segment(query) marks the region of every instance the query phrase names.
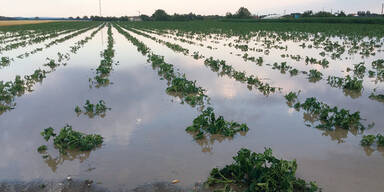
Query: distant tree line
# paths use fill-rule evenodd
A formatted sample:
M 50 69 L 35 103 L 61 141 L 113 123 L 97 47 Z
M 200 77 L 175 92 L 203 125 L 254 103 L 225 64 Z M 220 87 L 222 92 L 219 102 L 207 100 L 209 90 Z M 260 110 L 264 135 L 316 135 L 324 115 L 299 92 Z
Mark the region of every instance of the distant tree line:
M 74 20 L 81 20 L 104 21 L 164 21 L 182 21 L 205 20 L 230 19 L 243 19 L 262 18 L 268 15 L 257 16 L 252 14 L 246 7 L 241 7 L 234 13 L 227 12 L 225 16 L 214 15 L 210 15 L 206 16 L 194 14 L 195 13 L 183 14 L 177 14 L 169 15 L 165 10 L 161 9 L 157 9 L 151 16 L 143 14 L 133 17 L 124 16 L 120 17 L 106 17 L 94 16 L 86 17 L 88 16 L 80 17 L 70 17 L 67 19 Z M 340 11 L 333 13 L 325 11 L 321 11 L 315 13 L 311 10 L 300 13 L 294 13 L 287 15 L 282 16 L 288 18 L 294 18 L 298 16 L 303 18 L 310 17 L 343 17 L 354 16 L 367 17 L 382 16 L 377 14 L 372 13 L 369 11 L 360 11 L 355 14 L 351 14 L 347 15 L 344 11 Z
M 353 16 L 368 17 L 383 16 L 381 15 L 372 13 L 369 11 L 358 11 L 357 14 L 348 14 L 348 15 L 343 11 L 339 11 L 335 13 L 328 12 L 326 11 L 322 11 L 315 13 L 312 10 L 306 11 L 300 15 L 303 17 L 342 17 Z
M 161 9 L 156 10 L 151 16 L 150 16 L 143 14 L 137 17 L 129 17 L 125 16 L 121 17 L 108 17 L 92 16 L 88 19 L 95 21 L 129 21 L 134 18 L 138 18 L 142 21 L 183 21 L 204 20 L 211 20 L 227 18 L 251 18 L 251 14 L 249 10 L 246 8 L 242 7 L 234 14 L 228 13 L 225 17 L 217 15 L 206 15 L 206 16 L 194 14 L 195 13 L 183 14 L 176 14 L 170 15 L 165 11 Z M 81 18 L 77 17 L 75 18 L 71 17 L 70 19 L 76 20 Z
M 247 19 L 252 18 L 252 14 L 251 13 L 247 8 L 243 7 L 242 7 L 234 14 L 233 14 L 229 12 L 227 12 L 225 18 L 232 19 Z

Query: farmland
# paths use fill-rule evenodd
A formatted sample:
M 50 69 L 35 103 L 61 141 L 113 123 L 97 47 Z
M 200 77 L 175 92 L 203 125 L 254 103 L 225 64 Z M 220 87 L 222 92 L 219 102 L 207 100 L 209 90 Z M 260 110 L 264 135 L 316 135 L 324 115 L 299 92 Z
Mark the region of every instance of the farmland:
M 59 22 L 55 20 L 7 20 L 5 21 L 0 21 L 0 26 L 7 26 L 18 25 L 33 24 L 44 23 L 55 22 Z
M 384 112 L 384 26 L 379 24 L 357 24 L 303 23 L 207 21 L 175 22 L 92 22 L 58 22 L 0 27 L 0 149 L 3 155 L 0 161 L 0 181 L 60 181 L 70 176 L 75 180 L 92 181 L 92 185 L 115 191 L 134 188 L 149 182 L 169 182 L 176 179 L 181 182 L 176 185 L 185 190 L 200 188 L 232 190 L 245 189 L 256 191 L 341 191 L 377 191 L 384 187 L 380 179 L 384 177 L 384 121 L 382 117 Z

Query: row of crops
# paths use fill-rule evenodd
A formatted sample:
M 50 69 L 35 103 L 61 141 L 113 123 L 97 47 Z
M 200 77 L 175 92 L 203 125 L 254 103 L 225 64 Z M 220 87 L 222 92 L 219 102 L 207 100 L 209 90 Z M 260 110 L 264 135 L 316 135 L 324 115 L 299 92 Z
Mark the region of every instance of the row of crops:
M 217 107 L 212 100 L 209 89 L 203 87 L 198 80 L 191 79 L 188 73 L 182 72 L 177 63 L 169 63 L 165 57 L 156 53 L 146 42 L 150 42 L 173 51 L 177 55 L 194 59 L 219 78 L 225 77 L 237 82 L 256 95 L 266 97 L 273 97 L 286 101 L 286 105 L 295 113 L 304 113 L 304 125 L 318 130 L 340 142 L 350 134 L 360 138 L 361 149 L 370 148 L 370 153 L 384 146 L 381 123 L 365 115 L 370 114 L 334 102 L 328 103 L 328 98 L 317 98 L 316 94 L 294 87 L 285 86 L 284 82 L 288 79 L 305 83 L 308 87 L 321 85 L 324 89 L 342 93 L 344 99 L 358 103 L 362 101 L 375 103 L 379 112 L 384 103 L 383 81 L 384 81 L 383 39 L 384 31 L 380 25 L 366 25 L 344 24 L 340 25 L 320 24 L 292 24 L 286 25 L 271 23 L 189 22 L 116 22 L 110 23 L 88 22 L 66 22 L 6 27 L 0 28 L 0 70 L 11 69 L 20 60 L 28 59 L 31 55 L 40 54 L 54 46 L 88 34 L 83 38 L 76 42 L 66 51 L 59 50 L 56 58 L 47 58 L 42 68 L 37 69 L 30 75 L 16 75 L 13 81 L 0 81 L 0 116 L 15 109 L 18 97 L 23 97 L 32 92 L 38 83 L 42 83 L 48 75 L 53 75 L 58 67 L 63 67 L 71 63 L 71 58 L 103 29 L 107 28 L 107 46 L 100 54 L 101 60 L 94 72 L 94 76 L 89 78 L 89 87 L 101 89 L 112 85 L 110 77 L 120 63 L 115 60 L 115 36 L 120 35 L 137 48 L 167 87 L 165 91 L 169 96 L 197 110 L 199 114 L 184 129 L 197 143 L 204 140 L 229 139 L 241 140 L 249 131 L 257 128 L 249 127 L 246 122 L 233 121 L 230 116 L 224 116 L 215 112 Z M 295 160 L 283 160 L 272 155 L 272 150 L 267 147 L 263 153 L 256 153 L 243 147 L 233 158 L 234 162 L 222 168 L 213 168 L 205 183 L 222 191 L 244 190 L 249 191 L 321 191 L 316 183 L 303 180 L 296 176 L 298 166 Z M 99 148 L 104 142 L 103 135 L 81 133 L 69 124 L 65 124 L 57 133 L 53 127 L 42 129 L 41 136 L 47 141 L 53 140 L 53 146 L 62 156 L 73 150 L 90 151 Z M 85 100 L 84 104 L 74 103 L 72 113 L 76 113 L 77 117 L 84 115 L 91 119 L 98 116 L 102 118 L 113 109 L 101 97 L 96 100 Z M 44 159 L 50 158 L 48 145 L 35 146 Z M 15 54 L 8 54 L 13 51 L 23 49 L 27 51 Z M 342 129 L 343 135 L 336 135 Z M 274 74 L 270 79 L 266 74 Z

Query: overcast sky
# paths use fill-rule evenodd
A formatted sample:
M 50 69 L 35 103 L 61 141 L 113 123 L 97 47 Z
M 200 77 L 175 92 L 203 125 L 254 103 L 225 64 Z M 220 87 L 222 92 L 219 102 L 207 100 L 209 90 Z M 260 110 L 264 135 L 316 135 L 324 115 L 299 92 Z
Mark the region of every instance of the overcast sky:
M 285 9 L 287 13 L 298 12 L 302 12 L 306 10 L 312 10 L 316 12 L 322 10 L 331 11 L 344 10 L 348 13 L 356 12 L 360 10 L 369 10 L 376 13 L 381 13 L 381 5 L 384 0 L 102 0 L 102 16 L 129 16 L 138 15 L 138 10 L 143 14 L 151 15 L 157 9 L 164 9 L 168 14 L 179 13 L 187 13 L 191 12 L 199 14 L 216 14 L 223 15 L 227 12 L 235 12 L 239 7 L 244 6 L 248 8 L 253 14 L 266 14 L 270 13 L 283 14 Z M 35 16 L 46 17 L 62 17 L 92 15 L 97 15 L 99 7 L 99 0 L 1 0 L 0 12 L 0 16 L 24 16 L 31 17 Z

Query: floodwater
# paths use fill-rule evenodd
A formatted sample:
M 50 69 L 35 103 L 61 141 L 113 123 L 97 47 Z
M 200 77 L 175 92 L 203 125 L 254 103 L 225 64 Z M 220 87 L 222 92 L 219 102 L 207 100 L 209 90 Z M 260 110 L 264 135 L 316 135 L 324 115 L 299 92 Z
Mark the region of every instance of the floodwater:
M 133 45 L 114 29 L 113 31 L 115 55 L 114 60 L 118 62 L 109 78 L 112 83 L 108 86 L 99 88 L 90 86 L 89 78 L 95 77 L 95 70 L 100 62 L 100 52 L 107 47 L 107 34 L 105 29 L 99 33 L 74 55 L 66 66 L 61 66 L 47 76 L 42 83 L 34 86 L 34 91 L 16 98 L 16 108 L 0 115 L 0 181 L 14 181 L 29 182 L 37 180 L 46 181 L 61 181 L 68 176 L 80 180 L 92 180 L 96 186 L 113 191 L 132 189 L 147 183 L 170 182 L 174 179 L 180 180 L 177 186 L 184 189 L 191 189 L 198 183 L 206 180 L 212 167 L 221 167 L 232 162 L 232 157 L 241 148 L 248 148 L 255 152 L 263 152 L 265 147 L 271 147 L 276 156 L 285 159 L 296 159 L 299 166 L 297 176 L 310 181 L 316 181 L 323 191 L 381 191 L 384 186 L 384 149 L 365 148 L 360 145 L 362 135 L 356 132 L 339 129 L 333 131 L 316 129 L 306 125 L 311 123 L 311 117 L 303 112 L 298 112 L 288 106 L 283 96 L 287 92 L 301 90 L 300 99 L 315 97 L 331 106 L 336 106 L 348 109 L 353 112 L 360 111 L 365 125 L 374 122 L 376 126 L 367 130 L 363 134 L 383 133 L 384 120 L 382 116 L 384 109 L 384 104 L 368 98 L 373 88 L 383 89 L 381 83 L 364 77 L 364 89 L 361 94 L 348 94 L 337 88 L 331 88 L 324 79 L 316 83 L 309 82 L 304 74 L 290 78 L 289 73 L 285 75 L 267 65 L 260 67 L 237 56 L 242 51 L 220 44 L 212 44 L 217 49 L 213 50 L 195 45 L 191 45 L 160 36 L 152 35 L 161 39 L 177 43 L 193 52 L 198 51 L 204 55 L 225 60 L 237 70 L 261 77 L 272 85 L 283 88 L 281 92 L 265 96 L 256 90 L 249 90 L 245 84 L 225 76 L 220 76 L 204 65 L 204 60 L 195 60 L 190 56 L 176 53 L 164 46 L 144 37 L 129 33 L 145 43 L 154 53 L 165 56 L 167 62 L 173 64 L 190 80 L 196 80 L 198 85 L 206 89 L 216 113 L 224 116 L 226 120 L 246 123 L 250 129 L 247 133 L 230 138 L 217 137 L 207 140 L 197 142 L 185 130 L 199 114 L 198 109 L 185 104 L 181 104 L 179 99 L 166 93 L 167 82 L 159 77 L 157 73 Z M 74 129 L 82 132 L 102 135 L 105 139 L 102 146 L 90 152 L 73 152 L 61 156 L 50 141 L 47 145 L 49 157 L 45 159 L 36 151 L 37 147 L 46 143 L 39 133 L 45 128 L 51 126 L 58 130 L 67 124 L 72 125 Z M 0 70 L 0 80 L 11 80 L 18 74 L 31 74 L 34 69 L 41 68 L 46 58 L 54 55 L 60 50 L 69 50 L 69 46 L 90 34 L 94 30 L 43 51 L 26 59 L 16 60 L 8 67 Z M 111 110 L 107 112 L 105 117 L 90 118 L 84 114 L 79 116 L 73 111 L 76 105 L 82 106 L 88 98 L 93 103 L 103 99 Z M 358 55 L 347 61 L 330 60 L 330 67 L 323 71 L 325 75 L 338 75 L 343 74 L 341 65 L 352 66 L 362 61 L 370 62 L 384 56 L 382 52 L 375 56 L 363 59 Z M 264 56 L 265 64 L 283 61 L 280 51 L 272 52 L 269 56 Z M 315 51 L 309 52 L 299 48 L 295 44 L 288 50 L 292 53 L 311 56 L 318 55 Z M 323 69 L 314 65 L 310 66 L 289 60 L 288 63 L 302 70 L 306 68 Z M 258 56 L 255 52 L 249 56 Z

